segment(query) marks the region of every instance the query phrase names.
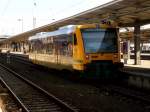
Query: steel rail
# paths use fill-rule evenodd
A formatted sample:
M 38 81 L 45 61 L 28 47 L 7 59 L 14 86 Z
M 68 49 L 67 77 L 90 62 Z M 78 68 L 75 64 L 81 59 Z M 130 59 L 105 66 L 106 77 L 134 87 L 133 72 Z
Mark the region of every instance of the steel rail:
M 19 103 L 25 112 L 29 112 L 25 105 L 24 105 L 16 95 L 6 83 L 0 76 L 0 81 L 3 83 L 13 96 Z
M 51 99 L 62 108 L 66 111 L 64 112 L 77 112 L 77 109 L 74 109 L 72 108 L 67 104 L 63 102 L 57 98 L 53 95 L 49 93 L 35 84 L 21 76 L 20 75 L 9 68 L 8 68 L 5 66 L 1 64 L 0 65 L 0 66 L 7 70 L 8 71 L 12 74 L 19 78 L 19 79 L 23 80 L 31 86 L 35 88 L 39 91 L 43 93 Z M 13 94 L 12 90 L 11 92 L 13 95 L 13 96 L 17 97 L 18 102 L 19 102 L 24 109 L 25 110 L 27 111 L 25 112 L 30 112 L 28 110 L 24 105 L 15 94 L 14 92 Z M 10 88 L 8 89 L 11 90 Z M 8 85 L 7 86 L 8 88 Z

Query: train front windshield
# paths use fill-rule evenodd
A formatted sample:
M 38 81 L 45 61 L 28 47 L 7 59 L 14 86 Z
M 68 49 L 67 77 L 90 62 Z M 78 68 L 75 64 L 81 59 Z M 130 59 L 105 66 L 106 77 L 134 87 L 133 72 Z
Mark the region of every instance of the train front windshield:
M 110 53 L 110 52 L 113 53 L 117 52 L 117 32 L 116 28 L 110 28 L 106 29 L 82 29 L 81 31 L 83 39 L 85 51 L 85 53 Z

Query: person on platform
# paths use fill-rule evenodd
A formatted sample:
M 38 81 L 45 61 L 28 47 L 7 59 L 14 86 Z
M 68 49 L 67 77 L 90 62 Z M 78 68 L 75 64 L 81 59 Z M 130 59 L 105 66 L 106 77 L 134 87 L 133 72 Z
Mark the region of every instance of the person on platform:
M 8 49 L 7 54 L 7 63 L 10 63 L 10 51 Z

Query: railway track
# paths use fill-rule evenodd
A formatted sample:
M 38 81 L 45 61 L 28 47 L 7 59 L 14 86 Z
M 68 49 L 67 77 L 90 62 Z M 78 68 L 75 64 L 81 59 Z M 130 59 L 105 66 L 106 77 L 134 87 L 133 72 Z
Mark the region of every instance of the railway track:
M 17 61 L 24 63 L 24 64 L 33 65 L 33 63 L 29 60 L 28 56 L 17 55 L 15 54 L 11 54 L 11 58 L 15 59 Z
M 1 64 L 0 65 L 0 79 L 8 89 L 11 93 L 16 99 L 22 107 L 25 112 L 77 112 L 77 109 L 75 109 L 71 107 L 54 96 L 50 94 L 44 90 L 39 87 L 28 80 L 22 77 L 18 74 L 6 67 Z
M 101 88 L 103 88 L 100 90 L 104 90 L 101 92 L 105 91 L 104 92 L 106 91 L 111 94 L 115 97 L 115 96 L 118 97 L 119 95 L 119 99 L 124 99 L 125 97 L 126 101 L 131 100 L 131 102 L 140 102 L 138 101 L 142 102 L 147 105 L 147 103 L 149 108 L 150 100 L 150 95 L 147 93 L 145 93 L 142 91 L 135 90 L 131 88 L 128 88 L 126 85 L 125 87 L 121 85 L 115 84 L 116 85 L 112 84 L 108 84 L 108 86 L 105 82 L 106 85 L 101 84 L 100 87 Z M 29 63 L 27 61 L 26 63 L 24 59 L 22 62 L 21 58 L 18 58 L 14 60 L 22 63 L 27 64 Z M 97 86 L 96 86 L 96 87 L 100 88 Z M 94 85 L 95 87 L 95 84 Z
M 101 86 L 104 90 L 109 92 L 114 93 L 120 94 L 127 97 L 137 100 L 140 100 L 145 102 L 150 103 L 150 95 L 146 93 L 142 92 L 138 91 L 140 90 L 135 90 L 131 88 L 126 87 L 128 86 L 125 87 L 120 85 L 119 87 L 118 84 L 113 85 L 115 84 L 109 84 L 107 85 L 102 86 L 104 87 Z M 15 57 L 17 60 L 18 61 L 25 64 L 29 64 L 33 65 L 31 63 L 27 61 L 26 63 L 23 59 L 22 61 L 23 57 L 21 58 L 17 58 Z
M 150 98 L 149 91 L 142 91 L 141 89 L 141 92 L 138 88 L 138 90 L 132 87 L 130 87 L 119 85 L 110 84 L 106 85 L 102 87 L 104 91 L 106 91 L 112 94 L 120 95 L 124 97 L 125 96 L 127 98 L 132 99 L 136 101 L 140 101 L 146 103 L 146 104 L 150 104 Z

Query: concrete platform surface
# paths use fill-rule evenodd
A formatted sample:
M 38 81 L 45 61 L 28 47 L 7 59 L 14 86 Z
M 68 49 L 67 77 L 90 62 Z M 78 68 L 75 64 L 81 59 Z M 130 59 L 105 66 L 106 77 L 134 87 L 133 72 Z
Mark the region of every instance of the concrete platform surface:
M 140 65 L 136 65 L 134 64 L 134 60 L 132 59 L 128 60 L 127 59 L 127 64 L 125 64 L 125 66 L 130 67 L 135 67 L 142 68 L 146 68 L 150 69 L 150 60 L 141 60 L 141 64 Z M 123 58 L 122 60 L 121 58 L 121 62 L 124 62 Z

